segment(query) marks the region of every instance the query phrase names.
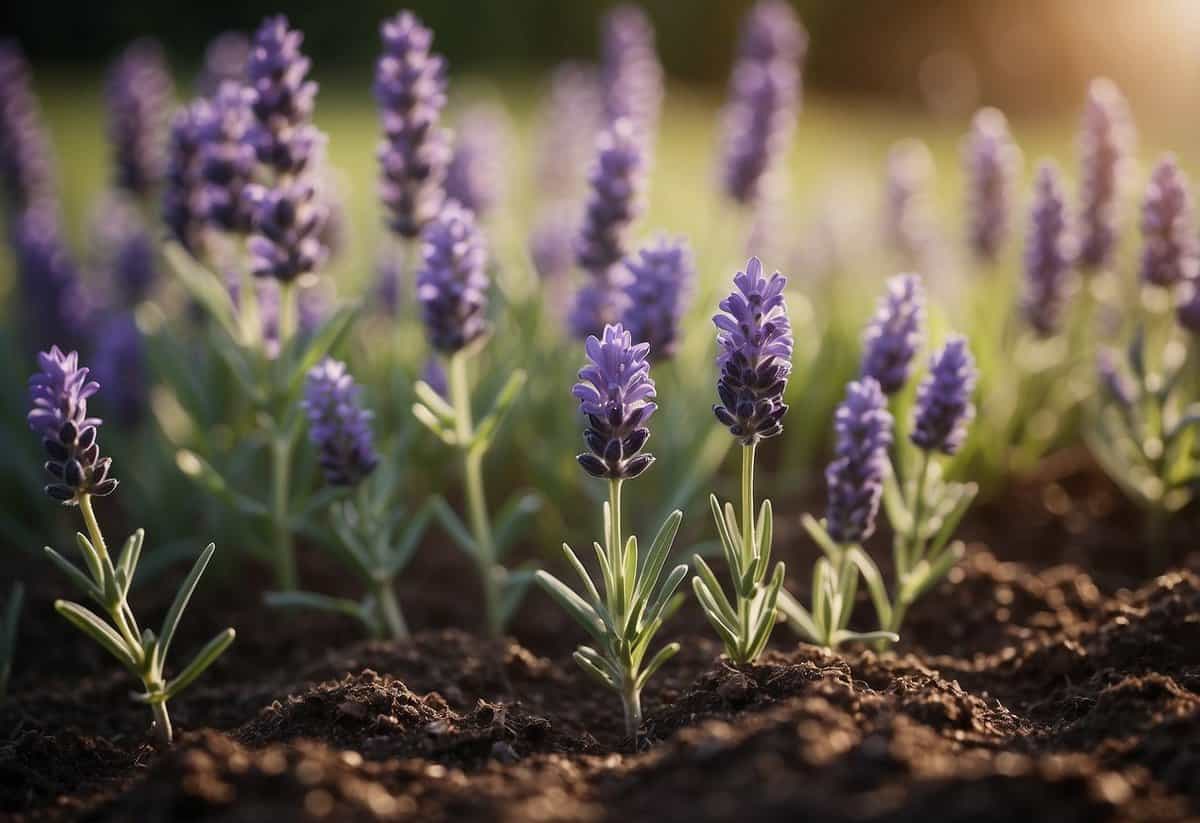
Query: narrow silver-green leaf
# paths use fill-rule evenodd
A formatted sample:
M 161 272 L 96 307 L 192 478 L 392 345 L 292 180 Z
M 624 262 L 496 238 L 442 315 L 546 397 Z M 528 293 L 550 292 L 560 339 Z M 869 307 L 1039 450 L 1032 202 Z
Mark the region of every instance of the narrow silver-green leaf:
M 596 680 L 602 685 L 610 689 L 616 690 L 618 687 L 616 680 L 614 679 L 596 664 L 593 659 L 584 655 L 581 651 L 578 650 L 572 654 L 573 658 L 582 669 Z M 600 659 L 597 654 L 596 659 Z
M 277 592 L 273 591 L 263 594 L 264 602 L 271 608 L 304 608 L 345 615 L 367 624 L 372 621 L 360 602 L 344 598 L 334 597 L 314 592 L 300 591 Z
M 798 633 L 807 638 L 810 642 L 817 643 L 823 642 L 815 622 L 810 614 L 785 588 L 780 593 L 778 604 L 778 609 Z
M 470 557 L 475 558 L 478 554 L 478 550 L 475 540 L 445 499 L 439 496 L 434 496 L 429 504 L 435 517 L 458 546 Z
M 71 583 L 85 595 L 100 605 L 104 605 L 102 593 L 92 581 L 77 567 L 47 545 L 44 550 L 49 559 L 67 576 Z
M 867 585 L 877 617 L 881 626 L 889 625 L 892 618 L 892 610 L 886 584 L 875 562 L 861 548 L 855 547 L 850 550 L 849 558 L 858 568 Z
M 97 615 L 79 604 L 67 601 L 57 600 L 54 605 L 56 611 L 83 632 L 91 637 L 131 671 L 136 671 L 137 663 L 121 637 Z
M 538 584 L 574 619 L 599 642 L 603 644 L 605 640 L 605 627 L 598 614 L 581 597 L 555 577 L 544 571 L 537 571 L 535 578 Z
M 144 538 L 144 530 L 139 528 L 127 539 L 120 553 L 117 565 L 117 572 L 123 576 L 124 585 L 122 594 L 127 595 L 139 562 L 142 550 Z
M 644 688 L 651 676 L 669 660 L 678 653 L 681 647 L 677 641 L 667 644 L 658 651 L 645 666 L 644 670 L 640 673 L 636 682 L 636 690 L 640 692 Z
M 717 610 L 728 625 L 736 625 L 738 621 L 737 613 L 728 599 L 713 572 L 704 560 L 698 555 L 694 555 L 693 564 L 699 577 L 709 590 Z
M 676 509 L 667 518 L 660 528 L 651 546 L 639 575 L 633 598 L 634 603 L 646 598 L 655 585 L 665 565 L 682 519 L 682 512 Z
M 186 667 L 181 671 L 177 677 L 167 684 L 164 690 L 164 700 L 171 700 L 179 694 L 219 658 L 232 643 L 237 635 L 233 628 L 227 628 L 212 639 L 203 647 Z
M 434 389 L 426 381 L 418 380 L 413 385 L 414 393 L 433 415 L 447 425 L 453 425 L 456 415 L 454 408 Z
M 802 525 L 831 563 L 835 563 L 841 558 L 842 548 L 829 535 L 823 525 L 810 515 L 806 513 L 801 519 Z
M 75 537 L 77 547 L 98 590 L 103 590 L 104 580 L 103 569 L 99 554 L 88 538 L 80 532 L 76 532 Z
M 563 554 L 576 573 L 583 585 L 586 593 L 590 599 L 593 606 L 601 605 L 603 601 L 599 593 L 586 569 L 568 544 L 564 542 L 562 548 Z
M 202 552 L 191 570 L 181 585 L 171 606 L 168 611 L 159 634 L 160 658 L 165 661 L 175 632 L 184 611 L 202 575 L 215 551 L 215 545 L 211 542 Z

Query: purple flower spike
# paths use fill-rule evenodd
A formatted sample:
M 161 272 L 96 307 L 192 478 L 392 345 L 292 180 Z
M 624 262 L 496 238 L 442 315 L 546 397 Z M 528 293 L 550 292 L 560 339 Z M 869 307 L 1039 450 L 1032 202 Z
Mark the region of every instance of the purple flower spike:
M 256 171 L 256 152 L 249 139 L 254 123 L 251 105 L 255 95 L 249 89 L 233 83 L 225 83 L 210 104 L 200 102 L 192 105 L 199 135 L 199 173 L 203 182 L 202 206 L 206 219 L 217 229 L 224 232 L 243 234 L 251 230 L 253 217 L 251 198 L 245 191 Z
M 1043 163 L 1038 170 L 1024 259 L 1025 275 L 1025 292 L 1022 302 L 1023 312 L 1030 325 L 1038 335 L 1045 337 L 1058 331 L 1064 306 L 1068 296 L 1071 273 L 1077 255 L 1077 246 L 1068 215 L 1064 189 L 1057 167 L 1050 163 Z
M 609 11 L 604 20 L 601 49 L 602 53 L 602 78 L 605 118 L 611 124 L 622 118 L 630 121 L 639 139 L 649 144 L 655 133 L 664 92 L 663 71 L 657 56 L 654 27 L 644 11 L 633 5 L 620 5 Z
M 488 255 L 486 242 L 471 212 L 453 201 L 448 201 L 438 216 L 426 226 L 422 234 L 423 264 L 417 276 L 417 298 L 421 305 L 427 336 L 431 345 L 443 354 L 452 355 L 483 337 L 488 333 L 487 305 L 490 282 L 486 272 Z
M 13 41 L 0 41 L 0 178 L 5 190 L 10 219 L 25 208 L 52 200 L 56 189 L 52 154 L 46 133 L 41 121 L 40 107 L 33 91 L 29 67 L 19 46 Z
M 1159 161 L 1152 173 L 1143 201 L 1141 226 L 1143 238 L 1143 249 L 1141 263 L 1141 279 L 1144 284 L 1161 288 L 1171 288 L 1197 276 L 1199 266 L 1191 197 L 1187 178 L 1172 155 L 1168 155 Z
M 86 339 L 92 310 L 79 276 L 78 266 L 64 238 L 56 215 L 46 206 L 27 209 L 18 219 L 14 227 L 13 242 L 15 265 L 20 281 L 26 329 L 34 346 L 49 345 L 49 340 L 54 338 L 79 343 Z
M 887 281 L 885 295 L 880 298 L 875 315 L 868 324 L 863 337 L 864 351 L 860 372 L 863 377 L 873 378 L 885 394 L 891 395 L 902 389 L 908 379 L 913 359 L 922 342 L 925 311 L 925 296 L 921 277 L 912 274 L 896 275 Z
M 781 60 L 795 64 L 802 62 L 806 56 L 809 40 L 808 34 L 790 3 L 785 0 L 759 0 L 747 14 L 742 27 L 739 44 L 739 54 L 742 58 L 764 62 Z
M 251 106 L 258 125 L 250 135 L 259 160 L 280 174 L 294 174 L 306 169 L 320 143 L 311 124 L 317 85 L 306 79 L 311 61 L 300 52 L 304 34 L 289 28 L 287 17 L 280 15 L 264 20 L 255 34 L 247 65 L 247 81 L 253 93 Z
M 551 76 L 549 92 L 540 117 L 538 147 L 535 156 L 535 176 L 540 193 L 554 199 L 575 199 L 584 182 L 590 153 L 602 120 L 599 81 L 592 67 L 569 62 L 556 67 Z
M 443 184 L 451 158 L 450 134 L 438 124 L 446 99 L 445 63 L 441 57 L 430 52 L 433 35 L 411 12 L 402 12 L 382 24 L 383 53 L 376 66 L 374 93 L 380 112 L 384 135 L 378 150 L 381 198 L 388 213 L 388 226 L 404 239 L 417 237 L 425 224 L 436 217 L 444 198 Z
M 513 142 L 511 121 L 504 109 L 495 103 L 477 104 L 465 112 L 459 121 L 454 150 L 445 181 L 446 196 L 457 201 L 481 218 L 503 201 L 506 180 L 509 170 L 511 146 Z
M 633 344 L 631 335 L 619 324 L 604 327 L 602 338 L 590 335 L 585 346 L 589 362 L 579 373 L 579 382 L 571 389 L 588 421 L 584 436 L 589 452 L 578 455 L 577 460 L 586 472 L 595 477 L 617 480 L 637 477 L 655 461 L 653 455 L 641 452 L 650 434 L 645 424 L 657 408 L 655 385 L 649 374 L 649 343 Z
M 887 408 L 887 398 L 876 381 L 870 377 L 848 384 L 846 396 L 835 415 L 835 457 L 826 470 L 828 501 L 825 526 L 830 538 L 843 545 L 860 543 L 873 534 L 885 477 L 888 467 L 887 451 L 892 442 L 893 420 Z
M 218 35 L 210 41 L 205 50 L 202 68 L 197 83 L 200 93 L 206 97 L 214 96 L 225 82 L 234 82 L 241 86 L 247 81 L 251 44 L 250 40 L 244 33 L 237 31 L 227 31 Z
M 26 418 L 31 429 L 40 436 L 49 459 L 44 466 L 54 481 L 45 487 L 45 492 L 54 499 L 67 504 L 76 503 L 80 495 L 104 496 L 113 493 L 119 482 L 107 476 L 111 465 L 111 458 L 100 458 L 97 435 L 100 419 L 88 417 L 87 400 L 99 390 L 99 384 L 88 379 L 89 370 L 79 366 L 77 352 L 64 354 L 56 345 L 38 355 L 39 371 L 29 379 L 31 409 Z
M 95 263 L 105 275 L 117 299 L 117 305 L 129 307 L 139 304 L 149 296 L 158 277 L 156 241 L 146 227 L 142 213 L 128 197 L 116 192 L 110 192 L 98 199 L 89 220 L 90 244 L 94 250 Z
M 1000 253 L 1008 237 L 1010 228 L 1010 213 L 1014 197 L 1015 179 L 1020 170 L 1021 154 L 1012 139 L 1005 116 L 997 109 L 985 108 L 975 114 L 964 150 L 968 187 L 968 242 L 976 257 L 985 261 L 994 261 Z
M 95 349 L 93 375 L 108 388 L 101 409 L 111 411 L 118 424 L 126 428 L 135 428 L 145 419 L 149 405 L 148 365 L 143 339 L 131 312 L 123 312 L 115 315 L 105 323 L 98 333 L 94 343 Z
M 326 207 L 319 201 L 315 187 L 304 179 L 272 189 L 253 188 L 248 196 L 252 197 L 255 232 L 249 242 L 252 274 L 257 277 L 270 277 L 287 284 L 315 271 L 327 256 L 327 248 L 322 244 L 321 234 L 327 215 Z
M 716 360 L 721 372 L 717 386 L 720 403 L 713 406 L 715 415 L 743 445 L 749 446 L 782 432 L 782 419 L 788 408 L 782 399 L 791 367 L 793 338 L 783 293 L 788 280 L 777 272 L 769 278 L 764 275 L 761 260 L 751 257 L 744 273 L 740 272 L 734 277 L 735 289 L 720 305 L 722 312 L 715 315 L 713 321 L 718 330 L 717 340 L 721 350 Z
M 144 39 L 132 43 L 117 60 L 110 71 L 106 82 L 106 95 L 109 120 L 109 135 L 115 151 L 116 183 L 118 187 L 139 196 L 146 196 L 161 182 L 165 169 L 165 141 L 173 90 L 173 86 L 161 47 L 156 40 Z
M 634 340 L 649 343 L 652 359 L 665 359 L 673 356 L 680 332 L 680 322 L 691 295 L 695 273 L 691 251 L 685 240 L 660 237 L 654 244 L 644 248 L 626 263 L 631 278 L 625 290 L 628 300 L 624 313 L 623 324 Z
M 1102 349 L 1097 356 L 1097 372 L 1101 386 L 1109 399 L 1125 409 L 1132 409 L 1135 402 L 1135 388 L 1130 378 L 1119 367 L 1117 358 L 1111 349 Z
M 308 416 L 310 440 L 318 450 L 320 463 L 327 483 L 333 486 L 354 486 L 370 474 L 380 462 L 373 446 L 371 428 L 372 412 L 361 407 L 360 389 L 348 372 L 345 363 L 327 357 L 307 374 L 302 405 Z
M 202 251 L 204 224 L 206 220 L 203 186 L 199 168 L 202 143 L 202 127 L 212 116 L 208 101 L 198 100 L 176 111 L 171 122 L 161 208 L 163 220 L 172 238 L 195 257 Z
M 932 155 L 924 142 L 916 139 L 905 139 L 893 144 L 888 154 L 886 168 L 886 188 L 884 208 L 884 229 L 888 245 L 915 264 L 922 260 L 932 241 L 932 226 L 927 203 L 932 186 L 935 169 Z
M 955 454 L 965 438 L 967 427 L 976 412 L 971 400 L 977 377 L 976 367 L 964 337 L 956 336 L 949 339 L 944 346 L 932 359 L 929 373 L 918 388 L 910 441 L 924 451 L 940 451 L 949 455 Z
M 1089 269 L 1103 268 L 1111 262 L 1119 231 L 1121 195 L 1130 175 L 1135 149 L 1136 131 L 1127 103 L 1116 85 L 1108 78 L 1097 78 L 1089 85 L 1079 138 L 1079 148 L 1081 163 L 1080 215 L 1081 235 L 1080 263 Z

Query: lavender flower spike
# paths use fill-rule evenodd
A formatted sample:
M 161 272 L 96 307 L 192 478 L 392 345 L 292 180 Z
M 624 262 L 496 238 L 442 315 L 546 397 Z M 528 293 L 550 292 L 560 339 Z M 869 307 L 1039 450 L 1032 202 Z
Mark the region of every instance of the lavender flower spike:
M 371 428 L 372 412 L 363 408 L 360 401 L 360 389 L 342 362 L 327 357 L 308 372 L 305 385 L 303 407 L 308 416 L 310 439 L 319 452 L 319 461 L 328 484 L 335 486 L 355 486 L 375 469 L 379 461 L 373 446 Z
M 650 433 L 645 424 L 657 408 L 655 385 L 649 374 L 649 344 L 641 343 L 634 345 L 630 333 L 619 324 L 605 326 L 602 337 L 590 336 L 585 343 L 589 362 L 579 373 L 579 382 L 574 385 L 572 393 L 580 402 L 580 409 L 589 421 L 583 435 L 589 451 L 578 456 L 578 461 L 585 471 L 592 476 L 618 480 L 637 477 L 655 461 L 650 453 L 641 453 Z
M 139 196 L 146 196 L 161 182 L 165 169 L 164 150 L 173 86 L 161 47 L 155 40 L 145 39 L 132 43 L 118 59 L 110 71 L 106 86 L 106 94 L 109 119 L 109 135 L 115 151 L 116 180 L 117 186 Z
M 613 123 L 622 118 L 630 120 L 640 140 L 650 143 L 655 133 L 664 92 L 663 73 L 656 51 L 654 27 L 644 11 L 634 5 L 620 5 L 611 10 L 605 17 L 603 29 L 601 78 L 604 96 L 604 111 L 607 122 Z
M 628 300 L 622 323 L 636 341 L 649 343 L 651 357 L 656 359 L 673 357 L 680 332 L 681 319 L 691 295 L 695 273 L 691 250 L 684 239 L 671 239 L 664 236 L 659 238 L 654 244 L 641 249 L 638 256 L 625 263 L 632 277 L 626 288 Z
M 975 408 L 971 401 L 977 377 L 976 365 L 964 337 L 954 335 L 932 359 L 929 373 L 918 388 L 910 441 L 924 451 L 940 451 L 949 455 L 955 454 L 965 438 L 967 426 L 974 416 Z
M 1126 102 L 1116 85 L 1108 78 L 1097 78 L 1089 85 L 1079 138 L 1079 148 L 1081 164 L 1080 213 L 1081 235 L 1080 264 L 1088 268 L 1102 268 L 1110 263 L 1119 233 L 1120 206 L 1121 196 L 1132 170 L 1136 139 L 1136 130 Z
M 912 138 L 895 142 L 889 150 L 886 165 L 886 189 L 884 201 L 884 229 L 887 243 L 896 251 L 916 264 L 924 258 L 933 240 L 933 228 L 928 201 L 935 171 L 933 156 L 925 142 Z
M 1067 210 L 1064 189 L 1057 167 L 1048 162 L 1042 164 L 1037 173 L 1029 230 L 1025 251 L 1025 294 L 1022 300 L 1022 307 L 1026 318 L 1036 333 L 1044 337 L 1057 332 L 1070 286 L 1071 271 L 1076 259 L 1077 245 Z
M 925 310 L 924 288 L 920 277 L 913 274 L 902 274 L 887 280 L 886 294 L 880 298 L 876 313 L 867 326 L 864 336 L 864 352 L 860 372 L 862 376 L 874 378 L 885 394 L 893 394 L 902 389 L 909 376 L 913 359 L 922 341 Z
M 254 37 L 247 65 L 248 83 L 253 92 L 252 109 L 258 125 L 250 134 L 259 160 L 279 174 L 295 174 L 307 168 L 321 142 L 311 123 L 317 85 L 306 78 L 311 62 L 300 51 L 304 34 L 289 28 L 287 17 L 280 15 L 263 20 Z
M 202 181 L 201 208 L 207 221 L 219 231 L 240 234 L 247 233 L 251 228 L 253 219 L 251 194 L 246 191 L 256 170 L 256 151 L 250 140 L 251 131 L 255 128 L 251 106 L 255 93 L 238 84 L 229 82 L 223 85 L 210 103 L 200 102 L 193 104 L 192 115 L 198 135 L 198 172 Z
M 1015 182 L 1021 162 L 1021 154 L 1011 137 L 1005 116 L 998 109 L 986 108 L 976 113 L 972 121 L 970 132 L 966 140 L 964 153 L 968 183 L 968 242 L 977 258 L 990 262 L 996 259 L 1008 237 Z
M 380 112 L 384 135 L 378 150 L 381 198 L 387 211 L 389 228 L 405 239 L 419 236 L 423 226 L 437 215 L 444 197 L 443 184 L 451 157 L 450 134 L 438 125 L 446 100 L 445 64 L 441 57 L 430 52 L 433 34 L 411 12 L 402 12 L 382 24 L 383 53 L 376 66 L 374 93 Z
M 170 125 L 167 153 L 167 165 L 164 180 L 161 208 L 162 218 L 171 237 L 193 256 L 201 254 L 205 219 L 205 205 L 203 201 L 203 185 L 200 175 L 200 153 L 202 142 L 201 126 L 212 116 L 207 100 L 200 99 L 176 111 Z
M 99 390 L 99 384 L 88 379 L 89 369 L 79 366 L 77 352 L 64 354 L 56 345 L 38 355 L 39 371 L 29 379 L 31 409 L 27 417 L 30 429 L 40 436 L 49 460 L 44 466 L 54 481 L 44 488 L 49 496 L 68 505 L 75 503 L 81 495 L 104 496 L 113 493 L 119 482 L 107 476 L 112 458 L 100 458 L 97 435 L 100 419 L 88 417 L 87 400 Z
M 509 171 L 510 153 L 513 142 L 511 120 L 499 103 L 480 103 L 468 109 L 459 121 L 454 150 L 445 181 L 446 197 L 456 200 L 481 218 L 502 202 L 505 192 L 505 182 Z
M 438 216 L 426 226 L 422 234 L 423 264 L 417 276 L 417 298 L 421 305 L 427 335 L 431 346 L 450 356 L 486 335 L 488 328 L 486 313 L 490 281 L 486 272 L 488 251 L 485 239 L 478 228 L 473 214 L 454 201 L 448 201 Z
M 887 468 L 887 451 L 892 441 L 893 419 L 887 408 L 887 398 L 876 381 L 869 376 L 848 385 L 845 399 L 836 412 L 835 421 L 836 442 L 834 459 L 826 469 L 828 500 L 825 526 L 830 538 L 842 545 L 860 543 L 873 534 Z
M 1143 200 L 1141 225 L 1143 242 L 1140 276 L 1143 283 L 1161 288 L 1170 288 L 1193 279 L 1198 275 L 1198 250 L 1193 217 L 1193 209 L 1188 180 L 1173 155 L 1166 155 L 1154 168 Z
M 2 40 L 0 44 L 0 179 L 5 191 L 10 221 L 21 209 L 53 199 L 56 187 L 51 149 L 42 123 L 37 99 L 33 91 L 29 67 L 19 47 L 14 41 Z
M 289 283 L 304 275 L 315 272 L 327 256 L 327 248 L 322 244 L 321 233 L 328 211 L 318 198 L 316 188 L 304 178 L 274 189 L 255 188 L 253 201 L 255 234 L 250 238 L 251 271 L 255 277 L 271 277 L 283 283 Z
M 717 340 L 721 349 L 716 362 L 721 371 L 717 386 L 720 402 L 712 407 L 716 416 L 746 447 L 782 432 L 782 419 L 788 408 L 782 399 L 791 367 L 793 338 L 783 293 L 788 279 L 777 272 L 769 278 L 764 275 L 761 260 L 751 257 L 744 273 L 740 272 L 734 277 L 735 289 L 720 305 L 722 312 L 715 315 L 713 321 L 718 330 Z
M 599 83 L 594 70 L 589 66 L 568 62 L 557 66 L 552 73 L 547 98 L 539 115 L 539 127 L 534 174 L 539 193 L 552 198 L 573 199 L 584 182 L 587 164 L 595 136 L 601 125 L 601 105 Z

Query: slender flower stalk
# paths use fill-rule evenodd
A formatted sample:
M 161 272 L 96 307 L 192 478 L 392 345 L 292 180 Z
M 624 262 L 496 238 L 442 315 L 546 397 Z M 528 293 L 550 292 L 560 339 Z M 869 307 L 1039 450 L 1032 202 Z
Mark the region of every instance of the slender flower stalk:
M 734 277 L 734 291 L 720 303 L 721 312 L 712 318 L 718 332 L 720 378 L 717 385 L 720 402 L 714 406 L 714 414 L 742 445 L 741 527 L 731 502 L 721 506 L 716 496 L 710 494 L 710 503 L 732 579 L 733 601 L 728 599 L 712 570 L 698 554 L 692 560 L 698 575 L 692 579 L 694 590 L 709 621 L 723 641 L 727 655 L 737 664 L 752 663 L 765 648 L 777 618 L 776 608 L 784 577 L 784 563 L 777 563 L 768 580 L 774 517 L 770 500 L 764 500 L 755 519 L 754 464 L 758 443 L 782 433 L 782 419 L 788 408 L 782 399 L 791 367 L 793 340 L 783 292 L 788 280 L 777 272 L 768 278 L 758 258 L 750 258 L 745 270 Z
M 885 295 L 878 302 L 876 313 L 868 324 L 863 336 L 864 352 L 860 372 L 863 377 L 873 378 L 885 394 L 891 395 L 900 391 L 908 381 L 913 359 L 922 343 L 925 319 L 925 294 L 921 278 L 914 274 L 902 274 L 887 280 Z
M 563 553 L 580 580 L 584 592 L 581 596 L 548 572 L 539 571 L 536 578 L 540 586 L 589 633 L 598 646 L 579 646 L 573 657 L 588 674 L 621 697 L 627 736 L 635 739 L 642 720 L 641 693 L 650 676 L 679 650 L 679 643 L 669 643 L 646 661 L 653 637 L 682 601 L 675 593 L 687 573 L 687 565 L 677 565 L 660 586 L 659 582 L 683 513 L 676 509 L 663 524 L 644 562 L 640 563 L 636 535 L 625 539 L 622 529 L 622 491 L 624 482 L 643 474 L 655 458 L 642 450 L 650 434 L 646 424 L 657 407 L 655 385 L 649 375 L 649 344 L 634 343 L 630 333 L 619 324 L 605 326 L 602 337 L 590 336 L 586 343 L 588 361 L 572 391 L 588 424 L 583 436 L 588 450 L 577 458 L 588 475 L 608 480 L 609 500 L 603 505 L 605 545 L 594 544 L 602 575 L 602 586 L 598 588 L 570 546 L 563 543 Z
M 1198 276 L 1200 266 L 1189 181 L 1173 156 L 1169 155 L 1160 160 L 1153 171 L 1143 200 L 1141 226 L 1143 241 L 1140 275 L 1143 285 L 1165 289 L 1171 289 Z
M 631 276 L 626 288 L 627 299 L 622 323 L 634 339 L 649 343 L 651 355 L 657 359 L 667 359 L 674 356 L 681 332 L 681 321 L 690 301 L 694 286 L 695 270 L 690 248 L 684 238 L 672 239 L 661 235 L 654 243 L 641 249 L 638 255 L 625 263 Z
M 164 151 L 173 93 L 173 85 L 161 46 L 155 40 L 144 39 L 133 42 L 120 56 L 109 71 L 106 86 L 106 98 L 109 121 L 109 135 L 114 150 L 117 187 L 143 199 L 149 198 L 163 179 L 166 163 Z
M 88 415 L 88 401 L 101 386 L 89 378 L 89 370 L 79 365 L 77 352 L 66 354 L 56 347 L 38 355 L 39 370 L 30 380 L 31 410 L 28 415 L 29 427 L 40 437 L 49 460 L 45 467 L 52 481 L 45 489 L 51 498 L 80 510 L 88 534 L 76 533 L 76 542 L 86 564 L 83 570 L 50 547 L 45 547 L 46 555 L 89 600 L 102 607 L 108 621 L 81 604 L 62 600 L 55 601 L 56 611 L 116 658 L 140 681 L 144 690 L 133 698 L 151 707 L 156 732 L 162 741 L 169 744 L 173 735 L 166 702 L 176 696 L 217 659 L 234 640 L 232 627 L 216 635 L 174 679 L 166 679 L 164 669 L 168 651 L 184 609 L 215 550 L 210 542 L 180 588 L 159 632 L 140 629 L 127 598 L 142 550 L 144 532 L 140 528 L 129 538 L 115 560 L 109 553 L 93 507 L 93 498 L 113 494 L 119 482 L 109 475 L 111 458 L 100 458 L 97 437 L 101 421 Z
M 1022 310 L 1027 321 L 1037 335 L 1047 338 L 1061 329 L 1063 309 L 1070 295 L 1072 270 L 1076 260 L 1078 247 L 1067 209 L 1064 186 L 1056 166 L 1047 161 L 1039 167 L 1035 181 L 1035 191 L 1025 249 L 1025 291 L 1022 301 Z
M 1099 270 L 1111 265 L 1121 227 L 1121 202 L 1131 176 L 1135 153 L 1136 131 L 1126 100 L 1112 81 L 1104 77 L 1094 79 L 1089 86 L 1078 141 L 1080 160 L 1080 264 L 1087 270 Z
M 975 114 L 964 147 L 964 159 L 968 184 L 967 218 L 969 246 L 979 261 L 994 262 L 1003 250 L 1009 236 L 1016 178 L 1020 171 L 1021 153 L 1011 138 L 1006 117 L 997 109 L 985 108 Z

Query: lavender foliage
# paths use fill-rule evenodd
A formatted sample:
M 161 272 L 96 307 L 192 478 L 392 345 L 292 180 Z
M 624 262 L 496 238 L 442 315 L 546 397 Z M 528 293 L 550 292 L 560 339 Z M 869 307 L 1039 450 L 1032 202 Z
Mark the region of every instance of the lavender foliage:
M 159 185 L 165 172 L 165 145 L 173 91 L 173 85 L 161 46 L 155 40 L 143 39 L 131 44 L 116 61 L 109 72 L 105 86 L 109 137 L 114 149 L 117 187 L 140 197 L 146 197 Z
M 452 159 L 448 167 L 445 182 L 446 197 L 457 201 L 481 218 L 502 202 L 511 159 L 510 155 L 513 142 L 511 121 L 504 109 L 495 103 L 481 103 L 471 107 L 459 119 Z
M 644 11 L 634 5 L 620 5 L 608 12 L 603 23 L 601 50 L 601 79 L 603 90 L 605 120 L 611 124 L 620 119 L 629 119 L 639 139 L 649 144 L 655 135 L 664 91 L 663 71 L 657 56 L 654 27 Z
M 873 534 L 888 465 L 887 451 L 892 442 L 893 419 L 887 408 L 887 397 L 872 377 L 865 377 L 848 385 L 845 399 L 837 410 L 835 417 L 835 457 L 826 470 L 828 501 L 824 528 L 834 541 L 843 545 L 860 543 Z
M 1070 287 L 1070 279 L 1077 252 L 1077 245 L 1067 208 L 1064 189 L 1058 169 L 1051 163 L 1045 163 L 1038 169 L 1024 259 L 1025 285 L 1022 307 L 1025 318 L 1038 335 L 1045 337 L 1058 331 Z
M 1079 148 L 1081 164 L 1080 211 L 1080 264 L 1090 269 L 1103 268 L 1111 263 L 1119 232 L 1121 196 L 1133 164 L 1136 139 L 1136 131 L 1127 103 L 1116 85 L 1108 78 L 1096 78 L 1089 86 L 1079 137 Z
M 362 407 L 359 388 L 343 363 L 328 357 L 308 372 L 305 384 L 303 406 L 309 421 L 309 436 L 319 455 L 318 459 L 327 483 L 332 486 L 355 486 L 378 466 L 379 459 L 374 449 L 371 428 L 372 412 Z
M 673 356 L 680 334 L 680 324 L 692 293 L 695 270 L 691 251 L 685 239 L 673 239 L 663 236 L 644 248 L 626 263 L 630 276 L 626 289 L 627 300 L 622 323 L 635 341 L 649 343 L 651 359 L 665 359 Z
M 925 295 L 921 277 L 911 274 L 896 275 L 887 281 L 885 294 L 879 300 L 876 312 L 866 327 L 863 339 L 864 351 L 860 371 L 861 376 L 873 378 L 885 394 L 891 395 L 902 389 L 909 377 L 913 359 L 921 345 L 925 315 Z
M 14 41 L 2 40 L 0 44 L 0 178 L 4 188 L 10 220 L 26 208 L 53 200 L 56 188 L 52 154 L 43 124 L 37 99 L 33 90 L 29 67 L 20 48 Z
M 956 453 L 965 438 L 968 425 L 975 415 L 975 408 L 971 400 L 977 378 L 975 363 L 964 337 L 955 335 L 933 356 L 929 372 L 918 388 L 910 441 L 917 447 L 928 452 L 940 451 L 948 455 Z
M 404 239 L 419 236 L 423 226 L 436 216 L 444 198 L 443 184 L 452 155 L 449 133 L 440 126 L 440 117 L 446 101 L 445 63 L 441 57 L 430 52 L 432 34 L 411 12 L 402 12 L 382 25 L 383 52 L 376 66 L 374 91 L 382 122 L 384 135 L 378 150 L 381 198 L 389 214 L 388 226 Z
M 444 354 L 452 355 L 485 336 L 488 332 L 487 303 L 490 284 L 486 269 L 488 252 L 485 239 L 478 228 L 473 214 L 454 201 L 448 201 L 438 216 L 427 224 L 422 234 L 423 264 L 417 276 L 417 295 L 430 345 Z
M 1021 161 L 1021 155 L 1010 134 L 1007 121 L 1002 112 L 993 108 L 985 108 L 976 113 L 972 121 L 964 152 L 968 190 L 967 214 L 969 246 L 978 259 L 990 262 L 997 258 L 1009 236 L 1015 184 Z
M 788 280 L 778 272 L 767 278 L 759 258 L 750 258 L 744 271 L 734 277 L 735 289 L 719 306 L 722 311 L 712 318 L 718 332 L 717 341 L 721 351 L 716 360 L 721 373 L 717 385 L 720 402 L 713 407 L 715 415 L 743 445 L 750 446 L 782 432 L 782 419 L 788 408 L 782 399 L 791 367 L 793 337 L 783 293 Z
M 44 467 L 53 481 L 45 487 L 45 492 L 54 499 L 68 505 L 77 502 L 80 495 L 104 496 L 113 493 L 119 482 L 108 476 L 112 458 L 100 458 L 97 435 L 101 420 L 88 416 L 87 402 L 100 388 L 98 383 L 89 379 L 89 369 L 80 366 L 77 352 L 64 353 L 55 345 L 48 350 L 38 354 L 39 371 L 29 379 L 30 410 L 26 418 L 31 429 L 40 437 L 48 459 Z
M 1143 241 L 1140 274 L 1143 284 L 1161 288 L 1170 288 L 1193 279 L 1199 273 L 1198 250 L 1189 181 L 1173 156 L 1168 155 L 1158 162 L 1153 171 L 1143 200 L 1141 226 Z
M 588 451 L 576 457 L 582 468 L 593 477 L 621 480 L 636 477 L 644 472 L 654 461 L 653 455 L 642 451 L 651 433 L 645 424 L 657 408 L 655 384 L 649 375 L 649 343 L 634 344 L 631 335 L 619 324 L 605 326 L 601 337 L 589 336 L 585 345 L 589 362 L 579 373 L 579 380 L 571 390 L 589 424 L 583 434 Z

